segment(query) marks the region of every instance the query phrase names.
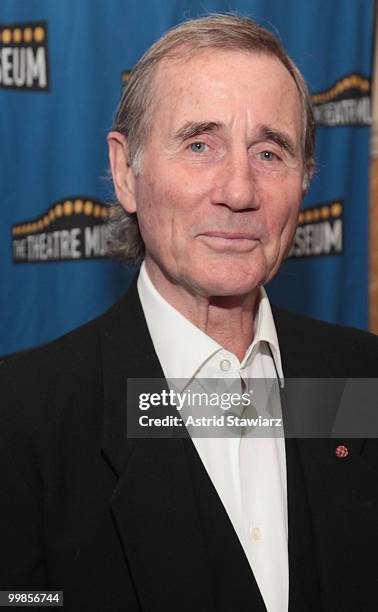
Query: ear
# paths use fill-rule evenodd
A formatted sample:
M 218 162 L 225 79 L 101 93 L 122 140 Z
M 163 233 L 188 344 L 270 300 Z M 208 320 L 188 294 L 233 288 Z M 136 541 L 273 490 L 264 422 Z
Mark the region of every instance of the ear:
M 136 211 L 135 190 L 135 177 L 129 161 L 128 145 L 125 137 L 119 132 L 113 131 L 108 134 L 107 140 L 108 142 L 110 165 L 117 199 L 127 213 L 133 213 Z

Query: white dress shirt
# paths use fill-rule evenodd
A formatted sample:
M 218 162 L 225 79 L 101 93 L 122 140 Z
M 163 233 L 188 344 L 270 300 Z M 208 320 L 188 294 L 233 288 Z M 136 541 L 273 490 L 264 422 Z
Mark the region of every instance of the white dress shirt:
M 192 437 L 193 443 L 224 506 L 245 553 L 258 585 L 268 612 L 287 612 L 289 584 L 286 471 L 285 443 L 282 437 L 259 438 L 244 437 Z M 260 296 L 254 324 L 255 331 L 253 341 L 247 350 L 242 362 L 232 353 L 226 350 L 187 319 L 164 299 L 151 282 L 143 262 L 138 280 L 138 292 L 154 347 L 166 378 L 196 381 L 207 379 L 232 379 L 247 382 L 251 379 L 279 379 L 283 386 L 283 375 L 278 341 L 269 301 L 264 289 L 260 289 Z M 280 411 L 280 406 L 275 406 L 275 412 Z

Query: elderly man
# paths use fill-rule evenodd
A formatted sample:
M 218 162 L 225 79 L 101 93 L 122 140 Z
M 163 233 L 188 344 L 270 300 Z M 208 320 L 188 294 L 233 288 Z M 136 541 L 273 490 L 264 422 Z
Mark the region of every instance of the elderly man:
M 7 401 L 1 411 L 1 553 L 0 586 L 4 589 L 63 590 L 66 610 L 221 611 L 295 611 L 376 610 L 378 597 L 375 551 L 378 545 L 377 498 L 374 467 L 378 464 L 377 444 L 372 440 L 289 440 L 251 437 L 135 439 L 127 435 L 127 381 L 145 377 L 189 380 L 234 378 L 245 391 L 252 379 L 276 379 L 284 389 L 287 377 L 376 377 L 377 340 L 365 333 L 328 325 L 271 308 L 263 287 L 279 269 L 293 238 L 300 204 L 313 173 L 314 123 L 304 80 L 277 40 L 251 20 L 232 16 L 215 16 L 186 22 L 165 35 L 140 60 L 127 83 L 109 139 L 110 159 L 118 206 L 112 222 L 116 246 L 126 261 L 143 260 L 139 276 L 127 294 L 105 315 L 48 346 L 3 366 L 2 378 L 7 380 Z

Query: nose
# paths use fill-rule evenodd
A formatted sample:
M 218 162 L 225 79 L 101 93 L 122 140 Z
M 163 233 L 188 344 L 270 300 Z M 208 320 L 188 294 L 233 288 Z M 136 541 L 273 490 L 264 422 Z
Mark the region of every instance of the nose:
M 249 159 L 247 150 L 230 152 L 219 170 L 213 195 L 213 202 L 220 205 L 223 205 L 234 211 L 240 211 L 259 208 L 259 200 L 256 179 Z

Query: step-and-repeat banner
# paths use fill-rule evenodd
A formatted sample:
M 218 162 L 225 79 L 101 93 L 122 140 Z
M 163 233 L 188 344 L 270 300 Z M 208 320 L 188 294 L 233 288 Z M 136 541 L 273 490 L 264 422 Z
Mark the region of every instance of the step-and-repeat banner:
M 0 356 L 49 341 L 104 311 L 127 287 L 133 272 L 108 258 L 105 226 L 108 213 L 107 204 L 113 197 L 108 171 L 106 138 L 126 75 L 149 45 L 168 28 L 186 18 L 210 12 L 234 11 L 251 17 L 278 34 L 310 85 L 318 127 L 317 146 L 317 171 L 305 201 L 290 256 L 276 280 L 271 283 L 269 293 L 276 304 L 326 320 L 366 328 L 368 312 L 368 186 L 370 101 L 374 2 L 370 0 L 285 0 L 239 0 L 235 1 L 147 0 L 141 2 L 114 0 L 0 0 L 0 172 L 1 210 Z

